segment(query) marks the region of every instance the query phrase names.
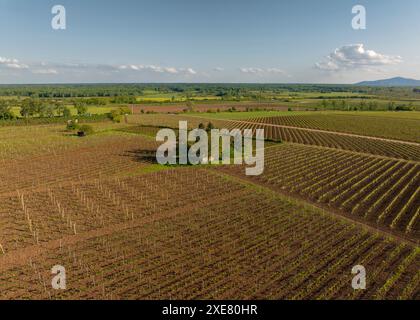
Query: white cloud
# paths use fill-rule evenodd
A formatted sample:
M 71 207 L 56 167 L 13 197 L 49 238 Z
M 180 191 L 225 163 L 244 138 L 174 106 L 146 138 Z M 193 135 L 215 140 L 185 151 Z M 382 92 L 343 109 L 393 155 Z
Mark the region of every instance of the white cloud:
M 1 57 L 0 58 L 0 66 L 2 65 L 8 68 L 15 69 L 27 69 L 28 67 L 28 65 L 20 63 L 19 61 L 20 60 Z
M 31 72 L 35 74 L 49 75 L 53 75 L 58 74 L 58 71 L 55 69 L 36 69 Z
M 181 69 L 182 72 L 193 75 L 197 73 L 194 69 L 190 68 L 186 68 L 188 69 Z
M 243 73 L 249 73 L 253 74 L 262 73 L 265 71 L 263 69 L 259 68 L 249 67 L 251 68 L 240 68 L 240 71 Z
M 269 73 L 285 74 L 286 74 L 285 71 L 282 70 L 278 68 L 269 68 L 265 70 Z
M 351 45 L 346 45 L 336 49 L 326 57 L 326 60 L 316 63 L 316 68 L 328 71 L 339 71 L 343 70 L 367 68 L 391 65 L 397 64 L 403 61 L 400 56 L 394 56 L 382 54 L 365 48 L 363 44 L 353 44 Z
M 220 67 L 215 67 L 213 70 L 213 71 L 220 72 L 224 71 L 224 68 Z
M 193 75 L 197 73 L 194 69 L 190 68 L 185 68 L 165 67 L 153 65 L 122 65 L 117 68 L 120 70 L 144 71 L 148 71 L 157 73 L 176 74 L 188 74 Z
M 152 73 L 160 76 L 164 79 L 170 76 L 184 77 L 193 76 L 198 74 L 192 67 L 180 67 L 153 65 L 133 64 L 126 64 L 122 65 L 108 64 L 82 63 L 71 63 L 63 62 L 59 63 L 40 61 L 42 62 L 33 62 L 25 64 L 16 59 L 6 58 L 0 56 L 0 69 L 4 70 L 3 74 L 11 74 L 16 75 L 19 73 L 29 72 L 35 75 L 52 75 L 77 76 L 86 75 L 94 77 L 99 75 L 103 76 L 107 76 L 118 73 L 121 77 L 130 76 L 130 73 L 144 72 L 144 76 L 148 76 Z
M 255 74 L 281 74 L 286 75 L 286 72 L 278 68 L 264 68 L 252 67 L 248 67 L 246 68 L 240 68 L 240 70 L 242 73 Z

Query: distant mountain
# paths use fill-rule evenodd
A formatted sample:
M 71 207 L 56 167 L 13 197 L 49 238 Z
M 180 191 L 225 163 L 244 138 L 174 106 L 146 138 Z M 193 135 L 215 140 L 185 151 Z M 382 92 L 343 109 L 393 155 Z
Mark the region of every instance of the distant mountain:
M 363 86 L 382 86 L 387 87 L 396 86 L 394 87 L 401 86 L 416 87 L 420 86 L 420 80 L 416 80 L 407 78 L 400 77 L 396 77 L 394 78 L 381 80 L 373 81 L 366 81 L 357 83 L 354 85 Z

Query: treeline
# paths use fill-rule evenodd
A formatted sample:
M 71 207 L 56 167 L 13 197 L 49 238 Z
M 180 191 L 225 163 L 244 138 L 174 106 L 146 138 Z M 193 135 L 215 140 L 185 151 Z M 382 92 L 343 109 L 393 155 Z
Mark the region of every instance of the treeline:
M 18 104 L 14 101 L 0 100 L 0 120 L 13 120 L 19 117 L 13 112 L 12 107 L 18 106 L 20 109 L 20 116 L 24 118 L 38 117 L 39 118 L 50 118 L 58 116 L 59 117 L 67 117 L 71 116 L 71 112 L 69 108 L 60 101 L 48 101 L 37 99 L 28 98 L 23 100 Z M 83 112 L 81 108 L 80 114 L 86 113 L 88 107 L 83 107 Z
M 102 97 L 113 98 L 120 101 L 115 103 L 134 103 L 132 99 L 137 96 L 141 96 L 146 92 L 181 94 L 187 96 L 208 96 L 231 97 L 233 98 L 241 96 L 259 98 L 265 94 L 279 94 L 287 92 L 291 93 L 308 92 L 319 92 L 320 94 L 335 93 L 356 93 L 368 95 L 389 95 L 403 97 L 418 95 L 420 89 L 407 88 L 401 87 L 394 88 L 382 87 L 368 87 L 348 85 L 299 84 L 68 84 L 64 85 L 58 84 L 56 85 L 0 85 L 0 96 L 26 97 L 41 98 L 75 98 Z
M 75 116 L 60 116 L 62 117 L 54 116 L 56 117 L 42 118 L 18 118 L 3 120 L 0 121 L 0 127 L 9 126 L 37 125 L 48 124 L 63 123 L 68 120 L 72 120 Z M 85 123 L 100 122 L 111 119 L 110 118 L 109 114 L 96 114 L 90 115 L 77 116 L 79 123 Z
M 141 86 L 126 84 L 108 84 L 110 85 L 102 84 L 67 84 L 65 85 L 0 85 L 0 96 L 32 97 L 35 98 L 61 98 L 84 97 L 107 97 L 130 96 L 136 96 L 144 94 Z
M 36 98 L 27 98 L 20 101 L 0 99 L 0 120 L 13 120 L 21 117 L 24 118 L 42 118 L 65 117 L 71 117 L 71 111 L 68 105 L 69 101 L 40 99 Z M 77 100 L 75 101 L 71 101 L 71 103 L 76 109 L 78 115 L 86 115 L 88 112 L 88 108 L 89 102 Z M 13 107 L 19 108 L 19 115 L 16 115 L 13 111 Z M 96 105 L 100 103 L 93 100 L 92 104 Z
M 363 100 L 356 101 L 341 99 L 343 100 L 322 99 L 320 106 L 321 107 L 315 106 L 314 110 L 331 110 L 354 111 L 414 111 L 420 107 L 414 106 L 413 102 L 404 103 L 397 103 L 393 101 L 389 101 Z

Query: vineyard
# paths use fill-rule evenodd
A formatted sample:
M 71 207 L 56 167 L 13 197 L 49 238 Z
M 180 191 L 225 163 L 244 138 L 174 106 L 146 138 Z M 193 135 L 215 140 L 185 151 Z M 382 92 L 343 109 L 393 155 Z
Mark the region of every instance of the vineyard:
M 262 191 L 224 176 L 200 169 L 177 169 L 120 179 L 116 178 L 96 180 L 87 183 L 71 184 L 59 189 L 17 195 L 3 199 L 9 209 L 9 216 L 2 215 L 11 231 L 2 234 L 2 246 L 5 253 L 1 259 L 0 298 L 79 299 L 93 298 L 104 299 L 224 299 L 241 298 L 245 299 L 360 298 L 418 298 L 418 250 L 408 244 L 402 244 L 325 214 L 315 208 Z M 356 292 L 348 284 L 351 279 L 351 266 L 362 262 L 372 273 L 369 290 Z M 69 290 L 57 291 L 49 287 L 50 266 L 58 263 L 67 266 Z M 160 189 L 165 184 L 165 193 Z
M 80 138 L 72 137 L 55 126 L 24 128 L 14 136 L 3 127 L 0 131 L 2 137 L 0 177 L 3 183 L 0 192 L 0 299 L 420 299 L 419 248 L 419 165 L 416 161 L 312 145 L 270 142 L 266 144 L 264 174 L 253 178 L 245 177 L 242 166 L 161 166 L 140 155 L 145 151 L 153 151 L 158 146 L 153 137 L 162 125 L 177 128 L 179 119 L 187 119 L 191 129 L 207 121 L 198 117 L 159 115 L 135 116 L 131 117 L 129 124 L 96 124 L 96 135 Z M 360 264 L 365 266 L 368 274 L 366 290 L 353 290 L 351 267 Z M 51 285 L 51 267 L 59 264 L 66 268 L 67 290 L 55 290 Z M 210 120 L 217 126 L 232 125 L 231 121 Z
M 294 143 L 320 146 L 376 155 L 402 159 L 420 161 L 420 145 L 412 143 L 408 143 L 393 141 L 389 141 L 381 139 L 376 139 L 360 136 L 355 136 L 337 133 L 313 131 L 308 131 L 308 129 L 283 127 L 277 125 L 252 122 L 238 121 L 230 121 L 227 126 L 228 128 L 250 129 L 254 130 L 259 128 L 265 130 L 265 137 L 270 140 L 280 140 Z
M 353 114 L 349 115 L 341 113 L 337 114 L 324 113 L 318 114 L 313 113 L 308 115 L 304 114 L 283 116 L 253 118 L 246 120 L 251 122 L 307 128 L 313 128 L 331 131 L 344 132 L 401 140 L 409 141 L 420 142 L 420 118 L 409 118 L 396 114 L 392 116 L 378 115 L 380 116 L 373 115 Z
M 254 131 L 258 128 L 265 130 L 265 138 L 274 141 L 284 141 L 294 143 L 332 148 L 394 158 L 419 161 L 420 159 L 420 145 L 408 142 L 390 141 L 379 138 L 378 139 L 361 136 L 348 135 L 334 132 L 308 131 L 314 129 L 284 127 L 270 123 L 261 123 L 252 121 L 211 119 L 205 116 L 175 115 L 158 114 L 158 115 L 131 116 L 129 120 L 131 124 L 136 124 L 144 126 L 164 126 L 177 129 L 179 125 L 179 121 L 188 121 L 189 128 L 197 128 L 200 123 L 207 125 L 210 122 L 217 127 L 221 128 L 236 129 L 251 129 Z M 265 118 L 263 117 L 256 121 L 265 121 L 269 122 L 271 118 Z M 300 117 L 294 116 L 289 118 Z M 272 119 L 277 119 L 277 116 Z
M 265 159 L 265 172 L 254 179 L 259 183 L 279 190 L 286 191 L 339 210 L 353 217 L 378 227 L 382 227 L 389 231 L 397 231 L 414 240 L 418 240 L 420 236 L 420 165 L 415 162 L 389 159 L 309 146 L 286 144 L 279 147 L 271 147 L 266 150 Z M 227 166 L 224 170 L 239 175 L 244 171 L 240 168 Z

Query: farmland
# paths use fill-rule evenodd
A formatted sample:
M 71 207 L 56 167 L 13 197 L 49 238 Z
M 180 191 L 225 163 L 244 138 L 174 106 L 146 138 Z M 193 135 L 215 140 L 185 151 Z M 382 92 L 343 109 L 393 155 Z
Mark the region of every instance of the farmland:
M 261 117 L 248 119 L 247 121 L 296 127 L 322 129 L 323 130 L 345 132 L 371 136 L 375 136 L 393 139 L 420 142 L 420 134 L 419 130 L 420 122 L 419 114 L 414 113 L 411 118 L 402 118 L 397 114 L 392 117 L 381 116 L 383 113 L 368 115 L 357 113 L 349 114 L 322 113 L 320 114 L 302 114 L 294 116 L 286 115 L 288 116 Z
M 173 95 L 144 88 L 138 93 L 137 112 L 119 121 L 82 119 L 92 127 L 93 134 L 81 137 L 67 128 L 65 117 L 60 123 L 7 125 L 0 127 L 0 200 L 0 299 L 370 299 L 420 299 L 419 249 L 420 227 L 420 151 L 417 112 L 289 111 L 283 108 L 264 110 L 273 101 L 251 102 L 262 109 L 250 110 L 250 102 L 240 102 L 232 111 L 235 101 L 220 101 L 220 112 L 207 112 L 208 105 L 217 110 L 216 101 L 195 102 L 196 110 L 168 114 L 172 105 L 162 105 L 161 112 L 148 114 L 138 111 L 148 106 L 141 96 L 165 99 Z M 143 154 L 155 151 L 159 144 L 154 139 L 160 128 L 178 128 L 179 120 L 186 120 L 190 129 L 211 123 L 217 128 L 266 129 L 265 168 L 261 176 L 246 176 L 241 165 L 166 166 Z M 366 290 L 354 290 L 351 285 L 354 265 L 363 265 L 368 273 Z M 67 287 L 64 291 L 51 287 L 51 268 L 56 265 L 65 266 Z M 296 99 L 316 99 L 316 93 L 303 91 L 294 94 L 287 92 Z M 287 95 L 268 87 L 263 95 Z M 347 93 L 347 99 L 357 99 L 369 93 Z M 317 93 L 331 100 L 340 93 Z M 177 93 L 174 99 L 182 108 L 183 94 Z M 242 94 L 250 96 L 258 91 L 242 89 Z M 67 93 L 82 92 L 70 86 Z M 131 92 L 137 87 L 123 87 Z M 401 100 L 411 96 L 401 93 Z M 204 92 L 196 96 L 206 99 Z
M 14 225 L 15 233 L 5 235 L 10 241 L 3 244 L 6 254 L 2 257 L 1 290 L 2 298 L 20 298 L 61 299 L 65 298 L 152 299 L 198 299 L 202 298 L 215 299 L 241 298 L 245 299 L 360 298 L 414 298 L 417 294 L 417 280 L 418 250 L 407 244 L 400 244 L 363 228 L 329 216 L 315 208 L 239 182 L 225 176 L 202 170 L 180 169 L 125 178 L 104 179 L 66 186 L 55 191 L 47 189 L 26 195 L 4 199 L 10 208 L 16 208 L 16 214 L 8 217 L 8 225 Z M 348 271 L 356 262 L 368 265 L 373 275 L 369 291 L 356 293 L 350 286 L 344 285 L 352 278 Z M 69 291 L 54 291 L 48 286 L 49 266 L 58 262 L 69 269 Z M 51 215 L 45 220 L 45 205 Z M 166 193 L 159 190 L 164 183 Z M 40 200 L 44 205 L 44 210 L 40 211 Z M 229 213 L 225 209 L 225 203 L 229 203 Z M 11 255 L 17 249 L 21 255 Z M 27 219 L 31 219 L 32 227 L 28 226 Z M 251 208 L 248 203 L 258 203 Z M 316 279 L 308 281 L 315 273 Z
M 240 121 L 232 121 L 226 126 L 229 128 L 250 129 L 255 130 L 258 128 L 264 129 L 266 138 L 272 140 L 281 140 L 294 143 L 312 145 L 351 151 L 382 156 L 412 160 L 420 160 L 420 148 L 418 144 L 408 143 L 383 139 L 377 139 L 370 137 L 352 135 L 334 132 L 326 132 L 314 129 L 295 128 L 269 124 L 260 124 L 256 122 Z
M 418 223 L 419 209 L 418 202 L 419 198 L 420 168 L 418 163 L 363 155 L 329 149 L 325 150 L 317 147 L 289 144 L 268 148 L 265 159 L 266 167 L 264 174 L 256 178 L 258 182 L 276 189 L 286 190 L 309 199 L 316 203 L 324 204 L 342 211 L 352 217 L 385 229 L 389 231 L 398 231 L 406 236 L 415 240 L 420 237 Z M 243 172 L 238 168 L 227 168 L 238 172 Z

